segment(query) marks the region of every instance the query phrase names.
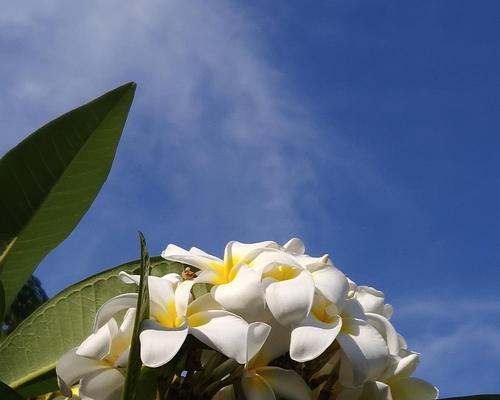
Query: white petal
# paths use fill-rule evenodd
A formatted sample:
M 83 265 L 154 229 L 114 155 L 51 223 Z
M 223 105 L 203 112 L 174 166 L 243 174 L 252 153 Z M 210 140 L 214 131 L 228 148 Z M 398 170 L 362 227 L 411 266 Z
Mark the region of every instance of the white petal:
M 365 312 L 375 313 L 380 315 L 384 315 L 384 293 L 371 287 L 365 286 L 359 286 L 356 294 L 356 298 L 362 306 Z
M 195 299 L 188 305 L 187 312 L 188 316 L 199 312 L 213 310 L 222 310 L 222 306 L 218 303 L 215 300 L 210 293 L 207 293 Z
M 329 265 L 325 265 L 320 267 L 315 267 L 310 269 L 316 288 L 323 296 L 331 302 L 340 305 L 344 302 L 347 297 L 348 289 L 349 287 L 348 282 L 344 274 L 339 270 L 333 266 Z
M 257 375 L 251 374 L 243 377 L 242 381 L 242 385 L 246 400 L 277 400 L 271 387 L 264 379 Z
M 95 332 L 110 320 L 114 315 L 123 310 L 131 308 L 135 308 L 137 304 L 138 294 L 136 293 L 126 293 L 114 297 L 106 302 L 98 309 L 96 313 L 93 331 Z
M 166 328 L 151 320 L 146 320 L 142 322 L 140 335 L 141 351 L 141 359 L 144 365 L 154 368 L 164 365 L 172 359 L 178 352 L 185 340 L 188 333 L 188 327 L 185 325 L 179 328 L 173 329 Z
M 343 319 L 343 327 L 337 338 L 344 355 L 341 362 L 340 380 L 344 386 L 357 386 L 370 379 L 374 379 L 380 375 L 386 367 L 388 362 L 388 349 L 384 339 L 374 327 L 363 321 L 351 319 Z
M 88 397 L 89 399 L 104 400 L 120 400 L 124 381 L 124 377 L 122 373 L 116 369 L 110 368 L 105 370 L 99 371 L 89 374 L 82 378 L 80 385 L 79 393 L 82 398 Z
M 259 254 L 250 264 L 253 269 L 263 272 L 275 266 L 289 266 L 300 270 L 304 270 L 306 268 L 298 261 L 297 257 L 280 250 L 269 248 Z
M 399 379 L 392 382 L 390 384 L 391 391 L 394 399 L 401 400 L 432 400 L 437 399 L 439 393 L 438 389 L 431 384 L 423 380 L 417 378 L 413 378 L 409 378 Z
M 182 283 L 182 277 L 177 273 L 169 273 L 165 275 L 164 275 L 158 278 L 169 280 L 174 286 L 175 288 L 181 281 Z
M 166 259 L 171 261 L 175 261 L 195 267 L 201 270 L 209 269 L 213 267 L 211 263 L 215 262 L 223 265 L 223 261 L 215 257 L 200 254 L 198 251 L 190 252 L 178 246 L 171 244 L 169 244 L 165 250 L 161 254 L 162 257 Z
M 230 358 L 235 359 L 238 363 L 243 364 L 247 362 L 247 336 L 249 329 L 249 324 L 241 318 L 229 312 L 221 310 L 205 311 L 191 315 L 188 319 L 189 325 L 189 332 L 199 340 L 214 349 Z M 255 328 L 256 337 L 251 336 L 250 340 L 256 340 L 260 338 L 259 334 L 262 333 L 257 324 Z M 251 335 L 255 332 L 251 331 Z M 251 351 L 254 351 L 253 346 Z
M 267 249 L 278 249 L 279 247 L 277 243 L 270 241 L 266 241 L 254 243 L 243 243 L 235 241 L 231 241 L 226 245 L 225 251 L 224 258 L 226 262 L 231 262 L 233 267 L 239 264 L 247 265 L 251 263 L 261 252 Z
M 362 392 L 358 400 L 393 400 L 390 389 L 388 385 L 382 382 L 376 381 L 369 381 L 364 384 Z
M 118 326 L 114 318 L 112 318 L 95 333 L 86 338 L 77 349 L 76 354 L 79 356 L 96 359 L 102 359 L 109 354 L 111 347 L 113 338 L 116 336 L 119 330 Z
M 278 323 L 275 319 L 267 320 L 267 324 L 271 327 L 271 331 L 262 347 L 255 357 L 250 361 L 248 367 L 250 368 L 254 368 L 267 365 L 273 360 L 285 354 L 289 351 L 290 343 L 290 329 Z
M 85 375 L 90 373 L 108 368 L 108 364 L 103 361 L 90 359 L 76 355 L 76 348 L 66 353 L 57 361 L 56 368 L 56 372 L 59 386 L 64 395 L 71 398 L 71 387 Z
M 342 313 L 342 315 L 346 318 L 353 318 L 358 319 L 365 320 L 366 318 L 364 311 L 360 303 L 355 299 L 347 299 L 343 304 L 341 309 Z
M 189 253 L 193 255 L 197 255 L 202 256 L 208 259 L 218 263 L 222 263 L 222 261 L 221 259 L 206 252 L 196 247 L 192 247 L 189 249 Z
M 148 281 L 148 287 L 151 309 L 150 311 L 152 316 L 165 313 L 167 304 L 170 299 L 174 299 L 175 283 L 175 278 L 174 280 L 171 273 L 162 277 L 149 276 Z M 124 283 L 134 283 L 139 286 L 140 280 L 140 275 L 131 275 L 123 271 L 118 274 Z
M 297 277 L 282 281 L 277 281 L 267 278 L 263 280 L 263 284 L 266 288 L 266 302 L 275 319 L 280 323 L 284 325 L 288 325 L 298 323 L 306 318 L 310 311 L 312 306 L 314 295 L 314 282 L 309 271 L 301 271 Z
M 325 323 L 320 321 L 310 314 L 305 320 L 292 329 L 290 345 L 290 358 L 299 362 L 306 362 L 314 359 L 324 352 L 333 342 L 337 336 L 341 328 L 342 324 L 341 318 L 337 318 L 333 323 Z
M 261 367 L 256 370 L 257 374 L 266 380 L 266 382 L 270 385 L 274 392 L 279 398 L 283 398 L 289 400 L 306 400 L 312 398 L 312 393 L 309 387 L 299 375 L 294 371 L 284 369 L 275 367 Z
M 393 309 L 392 305 L 388 304 L 385 304 L 383 308 L 383 315 L 388 319 L 390 319 L 392 317 L 393 313 Z
M 264 297 L 259 273 L 247 267 L 241 266 L 234 280 L 226 284 L 214 286 L 211 290 L 212 297 L 227 310 L 250 319 L 258 317 L 264 310 Z
M 191 289 L 195 282 L 191 280 L 192 281 L 185 281 L 179 284 L 176 289 L 175 294 L 175 302 L 176 312 L 178 316 L 186 316 L 188 304 L 191 298 Z
M 271 326 L 261 322 L 254 322 L 249 325 L 247 333 L 246 350 L 246 354 L 245 363 L 248 363 L 262 348 L 264 344 L 268 338 L 271 332 Z
M 398 356 L 400 348 L 399 343 L 399 339 L 396 331 L 392 324 L 385 317 L 378 314 L 370 313 L 366 313 L 366 317 L 369 323 L 376 328 L 379 333 L 383 336 L 387 343 L 390 355 Z
M 134 308 L 130 308 L 125 314 L 123 318 L 123 320 L 119 328 L 119 331 L 120 335 L 127 336 L 131 336 L 133 329 L 135 321 L 136 309 Z
M 302 240 L 298 238 L 291 238 L 284 246 L 283 244 L 283 249 L 287 252 L 296 255 L 303 255 L 305 252 L 305 246 Z
M 406 378 L 411 376 L 416 369 L 418 365 L 419 361 L 419 354 L 413 353 L 401 359 L 397 364 L 394 370 L 393 375 L 394 378 Z

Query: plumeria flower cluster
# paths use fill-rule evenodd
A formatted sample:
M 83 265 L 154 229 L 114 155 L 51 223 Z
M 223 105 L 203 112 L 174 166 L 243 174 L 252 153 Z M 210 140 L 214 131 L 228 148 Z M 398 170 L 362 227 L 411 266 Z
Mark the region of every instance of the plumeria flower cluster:
M 248 244 L 233 241 L 227 244 L 222 260 L 197 248 L 186 250 L 170 243 L 161 255 L 167 260 L 184 264 L 190 274 L 168 274 L 162 277 L 150 276 L 148 282 L 150 301 L 150 319 L 143 321 L 140 333 L 140 357 L 144 366 L 161 369 L 182 359 L 181 374 L 167 375 L 166 386 L 177 385 L 176 398 L 272 400 L 276 399 L 405 400 L 433 400 L 439 393 L 433 385 L 411 376 L 418 364 L 419 354 L 408 350 L 403 337 L 397 333 L 391 322 L 392 307 L 385 303 L 384 294 L 370 287 L 356 285 L 334 266 L 329 256 L 313 257 L 306 254 L 303 242 L 297 238 L 283 245 L 270 241 Z M 97 311 L 94 333 L 79 346 L 63 356 L 56 367 L 62 393 L 70 396 L 72 385 L 79 384 L 79 396 L 83 399 L 119 399 L 130 345 L 130 327 L 137 301 L 137 293 L 128 293 L 109 300 Z M 210 288 L 206 294 L 194 298 L 192 289 L 198 283 Z M 140 277 L 121 272 L 122 281 L 137 286 Z M 127 310 L 120 327 L 115 320 L 116 313 Z M 188 345 L 187 340 L 191 335 L 200 346 Z

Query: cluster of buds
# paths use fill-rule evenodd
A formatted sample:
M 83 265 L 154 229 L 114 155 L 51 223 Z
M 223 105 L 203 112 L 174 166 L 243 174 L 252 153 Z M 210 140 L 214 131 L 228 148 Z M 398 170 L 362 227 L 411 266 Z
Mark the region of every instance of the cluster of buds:
M 190 266 L 183 274 L 168 274 L 162 277 L 149 276 L 150 318 L 142 322 L 140 333 L 140 359 L 145 366 L 157 369 L 158 399 L 239 399 L 258 400 L 288 399 L 292 400 L 323 399 L 353 400 L 374 399 L 392 400 L 437 399 L 438 391 L 433 385 L 411 376 L 418 363 L 419 355 L 407 349 L 406 342 L 391 324 L 392 307 L 385 302 L 383 293 L 370 287 L 357 285 L 336 268 L 328 256 L 316 257 L 306 255 L 303 241 L 294 238 L 283 246 L 271 241 L 249 244 L 231 242 L 226 246 L 223 260 L 196 248 L 186 250 L 171 244 L 162 253 L 163 258 Z M 120 399 L 128 357 L 138 293 L 127 293 L 109 300 L 96 313 L 94 333 L 78 347 L 65 354 L 59 361 L 56 368 L 62 392 L 70 397 L 73 385 L 78 385 L 81 399 L 107 400 Z M 196 298 L 192 294 L 193 285 L 208 284 L 209 292 Z M 139 277 L 122 272 L 119 277 L 126 283 L 139 285 Z M 120 326 L 115 319 L 116 313 L 126 310 Z

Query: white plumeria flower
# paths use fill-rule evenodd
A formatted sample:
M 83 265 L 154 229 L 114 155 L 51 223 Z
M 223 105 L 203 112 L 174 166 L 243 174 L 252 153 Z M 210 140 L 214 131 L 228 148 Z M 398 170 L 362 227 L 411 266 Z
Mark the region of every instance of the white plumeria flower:
M 129 309 L 126 313 L 120 328 L 114 319 L 110 319 L 93 334 L 86 339 L 80 346 L 64 354 L 58 361 L 56 368 L 59 386 L 64 395 L 70 397 L 72 396 L 71 386 L 79 382 L 79 397 L 83 400 L 117 400 L 121 398 L 121 393 L 124 380 L 124 369 L 127 365 L 131 339 L 135 316 L 135 309 Z
M 363 308 L 366 313 L 378 314 L 388 319 L 390 319 L 393 313 L 393 307 L 389 304 L 385 304 L 385 298 L 384 293 L 378 290 L 368 286 L 359 286 L 351 281 L 351 288 L 353 291 L 353 297 L 359 301 Z
M 362 307 L 365 313 L 367 321 L 383 336 L 386 341 L 391 356 L 398 356 L 401 348 L 400 343 L 400 337 L 389 320 L 393 313 L 393 309 L 391 305 L 385 303 L 385 298 L 384 293 L 371 287 L 365 286 L 359 286 L 351 281 L 350 285 L 352 292 L 352 298 L 356 299 Z
M 258 337 L 262 342 L 265 341 L 264 345 L 256 356 L 250 357 L 258 340 L 247 344 L 247 348 L 252 351 L 247 352 L 247 361 L 244 368 L 241 383 L 246 399 L 251 400 L 274 400 L 278 399 L 291 400 L 307 400 L 312 398 L 312 393 L 310 389 L 303 379 L 294 371 L 266 365 L 277 356 L 282 355 L 282 350 L 286 351 L 280 343 L 280 338 L 283 339 L 281 331 L 274 335 L 271 328 L 269 326 L 267 330 L 259 329 L 259 334 L 253 334 L 252 337 Z M 224 388 L 213 397 L 213 400 L 232 400 L 236 399 L 235 393 L 233 387 L 229 386 Z M 283 328 L 279 324 L 275 324 L 278 330 Z
M 290 349 L 290 356 L 294 361 L 304 362 L 312 360 L 322 354 L 336 339 L 341 349 L 340 380 L 348 386 L 357 386 L 367 380 L 380 375 L 387 365 L 389 352 L 387 344 L 383 337 L 367 320 L 362 308 L 357 300 L 351 299 L 344 300 L 341 309 L 316 292 L 311 312 L 306 319 L 292 327 Z
M 437 388 L 425 381 L 411 376 L 418 364 L 418 354 L 413 353 L 403 358 L 384 373 L 385 377 L 381 377 L 380 379 L 366 382 L 362 387 L 356 388 L 337 388 L 337 400 L 369 400 L 373 399 L 380 400 L 433 400 L 437 399 L 439 392 Z
M 258 272 L 251 268 L 249 264 L 262 252 L 269 248 L 279 249 L 277 243 L 270 241 L 248 244 L 233 241 L 228 243 L 225 249 L 223 260 L 208 254 L 197 248 L 192 248 L 188 251 L 170 243 L 162 253 L 162 257 L 168 260 L 180 262 L 198 268 L 201 272 L 195 282 L 204 282 L 214 285 L 211 292 L 215 300 L 222 305 L 225 309 L 254 320 L 259 319 L 264 310 L 264 300 L 261 285 L 261 278 Z
M 349 284 L 345 275 L 333 265 L 329 256 L 325 255 L 318 257 L 313 257 L 305 254 L 305 247 L 302 241 L 297 238 L 293 238 L 282 247 L 288 253 L 294 255 L 296 260 L 306 269 L 311 273 L 314 283 L 317 292 L 324 296 L 329 302 L 334 303 L 337 307 L 341 307 L 344 300 L 346 299 L 349 288 Z
M 313 303 L 315 288 L 315 284 L 311 272 L 298 261 L 295 256 L 286 253 L 280 250 L 269 249 L 260 253 L 252 262 L 251 266 L 261 277 L 262 285 L 265 295 L 265 301 L 268 308 L 274 318 L 282 325 L 287 326 L 301 321 L 306 318 L 310 311 Z
M 176 274 L 170 274 L 163 277 L 150 276 L 148 282 L 150 301 L 150 319 L 143 321 L 139 337 L 141 344 L 141 359 L 144 365 L 151 367 L 159 367 L 170 361 L 177 353 L 186 339 L 187 335 L 191 334 L 207 345 L 242 364 L 246 361 L 246 342 L 253 340 L 248 335 L 250 325 L 240 317 L 225 310 L 207 294 L 191 302 L 191 289 L 194 283 L 193 281 L 180 282 L 181 278 Z M 116 297 L 103 305 L 96 316 L 97 322 L 102 320 L 101 314 L 108 316 L 110 311 L 117 312 L 122 301 L 122 307 L 128 307 L 130 294 Z M 119 274 L 125 283 L 139 283 L 140 277 L 122 272 Z M 258 326 L 268 326 L 262 323 L 254 323 Z

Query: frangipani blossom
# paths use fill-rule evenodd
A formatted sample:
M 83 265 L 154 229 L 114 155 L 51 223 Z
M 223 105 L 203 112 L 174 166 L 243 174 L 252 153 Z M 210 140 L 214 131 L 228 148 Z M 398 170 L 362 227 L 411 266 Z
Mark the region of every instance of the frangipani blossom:
M 357 299 L 362 306 L 365 312 L 380 315 L 388 319 L 392 316 L 393 311 L 393 307 L 389 304 L 385 304 L 385 298 L 384 293 L 378 290 L 368 286 L 359 286 L 351 281 L 351 288 L 353 291 L 353 297 Z
M 208 254 L 197 248 L 192 248 L 188 251 L 170 243 L 162 253 L 162 257 L 168 260 L 180 262 L 197 268 L 201 271 L 196 281 L 212 284 L 212 297 L 227 310 L 252 319 L 256 319 L 264 312 L 264 300 L 261 285 L 261 278 L 258 272 L 250 268 L 250 264 L 259 254 L 267 249 L 276 249 L 280 247 L 274 242 L 270 241 L 248 244 L 233 241 L 228 243 L 225 249 L 223 260 Z
M 192 334 L 199 340 L 230 358 L 234 358 L 238 363 L 244 363 L 247 357 L 246 350 L 247 341 L 253 340 L 248 334 L 250 325 L 240 317 L 225 310 L 207 294 L 191 302 L 191 289 L 194 283 L 193 281 L 180 282 L 180 277 L 175 274 L 170 274 L 163 277 L 149 277 L 148 283 L 150 298 L 150 319 L 143 321 L 140 334 L 141 350 L 141 360 L 147 367 L 158 367 L 167 363 L 178 353 L 188 334 Z M 126 296 L 118 296 L 106 304 L 99 310 L 96 320 L 101 320 L 99 313 L 108 314 L 108 308 L 116 312 L 123 298 L 123 308 L 128 305 Z M 139 276 L 123 272 L 119 274 L 125 283 L 139 283 Z M 254 324 L 266 326 L 263 322 Z
M 305 254 L 305 247 L 302 241 L 297 238 L 293 238 L 283 246 L 284 251 L 294 256 L 301 266 L 306 269 L 311 273 L 314 283 L 317 292 L 324 296 L 329 302 L 333 303 L 338 307 L 342 307 L 342 302 L 346 299 L 349 288 L 349 284 L 345 275 L 333 265 L 329 256 L 325 255 L 318 257 L 313 257 Z
M 340 309 L 317 292 L 311 312 L 306 319 L 292 327 L 290 349 L 290 357 L 294 360 L 301 362 L 313 360 L 325 351 L 336 339 L 340 347 L 340 380 L 348 386 L 356 386 L 371 378 L 378 376 L 386 368 L 389 351 L 387 344 L 383 337 L 373 326 L 368 323 L 365 315 L 359 303 L 353 299 L 347 299 Z
M 57 362 L 56 371 L 60 388 L 65 396 L 72 397 L 71 386 L 79 382 L 79 397 L 83 400 L 120 400 L 124 377 L 124 369 L 127 364 L 135 313 L 135 309 L 128 309 L 119 328 L 114 318 L 110 319 L 93 334 L 86 339 L 80 346 L 63 355 Z
M 247 352 L 247 361 L 244 368 L 241 380 L 241 385 L 247 400 L 274 400 L 278 399 L 291 400 L 307 400 L 312 398 L 312 392 L 304 380 L 294 371 L 267 365 L 272 359 L 281 354 L 281 349 L 286 351 L 279 342 L 281 335 L 276 333 L 274 336 L 271 327 L 267 331 L 260 329 L 260 335 L 253 335 L 265 340 L 265 343 L 258 354 L 251 358 L 252 351 Z M 236 397 L 233 388 L 230 386 L 223 389 L 213 397 L 213 400 L 234 400 Z M 255 345 L 249 342 L 246 347 L 253 350 Z M 278 324 L 276 324 L 278 330 L 284 328 Z
M 273 317 L 282 325 L 287 326 L 301 321 L 306 318 L 310 311 L 313 303 L 315 287 L 313 278 L 310 272 L 300 264 L 295 257 L 280 250 L 269 249 L 260 253 L 254 260 L 251 265 L 252 269 L 258 272 L 261 278 L 266 304 Z
M 418 355 L 414 353 L 403 358 L 398 362 L 389 368 L 385 373 L 386 377 L 382 377 L 376 380 L 366 382 L 362 387 L 356 388 L 337 388 L 338 394 L 336 399 L 341 400 L 433 400 L 437 399 L 439 392 L 437 388 L 425 381 L 411 376 L 418 364 Z

